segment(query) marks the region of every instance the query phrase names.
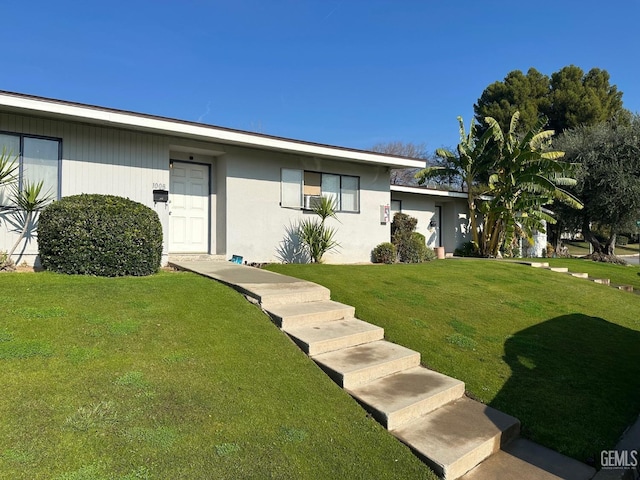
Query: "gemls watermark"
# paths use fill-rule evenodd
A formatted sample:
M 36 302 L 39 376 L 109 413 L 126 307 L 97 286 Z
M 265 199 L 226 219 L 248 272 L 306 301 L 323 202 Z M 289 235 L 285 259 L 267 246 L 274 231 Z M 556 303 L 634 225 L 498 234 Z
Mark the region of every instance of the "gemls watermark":
M 612 469 L 635 468 L 639 465 L 640 456 L 637 450 L 605 450 L 601 452 L 600 459 L 602 469 Z

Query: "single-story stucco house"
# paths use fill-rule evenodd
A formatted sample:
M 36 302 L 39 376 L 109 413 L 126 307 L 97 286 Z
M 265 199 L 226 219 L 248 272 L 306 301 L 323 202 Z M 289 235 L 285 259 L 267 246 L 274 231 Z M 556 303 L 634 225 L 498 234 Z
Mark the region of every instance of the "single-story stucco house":
M 332 263 L 368 262 L 373 247 L 390 239 L 390 168 L 424 167 L 423 161 L 352 149 L 330 146 L 143 114 L 9 92 L 0 92 L 0 145 L 19 158 L 21 179 L 42 180 L 56 199 L 80 193 L 97 193 L 123 196 L 151 207 L 157 212 L 163 227 L 163 264 L 174 254 L 209 254 L 229 258 L 235 254 L 250 262 L 295 261 L 300 250 L 289 234 L 295 222 L 312 214 L 309 209 L 319 195 L 332 196 L 338 203 L 337 221 L 332 220 L 341 248 L 326 255 L 325 260 Z M 37 239 L 34 228 L 13 256 L 17 263 L 37 264 Z M 0 252 L 9 250 L 17 235 L 16 223 L 6 210 L 0 219 Z M 394 198 L 401 202 L 403 211 L 421 213 L 429 209 L 409 200 L 411 193 L 394 191 Z M 448 250 L 454 248 L 455 239 L 444 235 L 441 241 Z M 444 219 L 448 196 L 433 204 L 442 208 L 441 215 Z M 428 228 L 429 223 L 420 219 L 420 228 Z
M 20 179 L 42 180 L 55 199 L 81 193 L 97 193 L 123 196 L 147 205 L 157 212 L 163 227 L 163 264 L 167 263 L 170 255 L 201 254 L 230 258 L 235 254 L 250 262 L 305 261 L 291 228 L 301 219 L 313 215 L 311 209 L 318 196 L 332 196 L 338 203 L 337 221 L 329 220 L 336 229 L 340 248 L 327 254 L 324 260 L 331 263 L 357 263 L 369 261 L 372 248 L 390 239 L 390 225 L 394 213 L 400 211 L 418 218 L 417 231 L 425 235 L 428 246 L 452 252 L 468 239 L 466 193 L 390 185 L 390 168 L 424 167 L 423 161 L 359 150 L 300 141 L 197 123 L 10 92 L 0 92 L 0 146 L 17 158 L 20 165 Z M 0 215 L 0 252 L 11 249 L 21 227 L 10 210 Z M 13 257 L 18 263 L 37 264 L 37 238 L 32 227 Z M 4 196 L 0 194 L 0 203 L 6 203 Z

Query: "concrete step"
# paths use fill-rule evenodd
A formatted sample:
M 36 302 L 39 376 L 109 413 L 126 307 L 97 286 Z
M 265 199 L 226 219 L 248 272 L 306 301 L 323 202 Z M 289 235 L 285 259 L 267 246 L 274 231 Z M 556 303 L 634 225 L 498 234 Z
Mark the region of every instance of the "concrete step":
M 345 319 L 288 328 L 282 328 L 309 356 L 313 356 L 328 352 L 384 339 L 384 329 L 354 318 L 343 318 Z
M 596 283 L 604 285 L 610 285 L 610 279 L 596 278 L 595 279 L 594 277 L 593 282 Z
M 564 273 L 568 273 L 568 267 L 549 267 L 548 269 L 553 272 Z
M 589 277 L 588 273 L 571 273 L 571 276 L 578 278 L 588 279 Z
M 549 267 L 549 263 L 547 262 L 526 262 L 525 264 L 535 268 L 547 268 Z
M 463 382 L 423 367 L 415 367 L 371 382 L 347 391 L 366 407 L 380 423 L 390 430 L 395 429 L 405 423 L 430 412 L 464 395 L 465 386 Z
M 345 389 L 351 389 L 382 377 L 410 368 L 418 366 L 420 362 L 420 354 L 410 349 L 382 340 L 362 345 L 317 355 L 313 358 L 326 373 L 337 383 Z
M 212 261 L 221 262 L 228 261 L 227 255 L 217 255 L 201 253 L 199 255 L 198 253 L 194 254 L 182 253 L 184 254 L 168 254 L 168 263 L 176 263 L 196 261 Z
M 286 331 L 292 328 L 328 321 L 336 320 L 353 317 L 355 313 L 355 308 L 350 306 L 329 300 L 323 300 L 323 301 L 268 305 L 264 307 L 278 326 Z
M 633 286 L 631 285 L 620 285 L 619 284 L 618 289 L 621 290 L 629 292 L 633 292 Z
M 279 284 L 253 284 L 248 286 L 247 291 L 248 295 L 256 299 L 261 305 L 267 311 L 278 306 L 301 303 L 320 302 L 330 300 L 330 290 L 325 287 L 309 282 L 299 282 L 301 283 Z
M 517 419 L 466 397 L 462 397 L 391 432 L 412 449 L 442 478 L 448 480 L 459 478 L 519 435 L 520 424 Z
M 460 480 L 510 480 L 514 479 L 525 480 L 587 480 L 592 478 L 595 473 L 595 469 L 578 461 L 524 439 L 518 438 L 505 447 L 502 451 L 497 452 L 461 478 Z

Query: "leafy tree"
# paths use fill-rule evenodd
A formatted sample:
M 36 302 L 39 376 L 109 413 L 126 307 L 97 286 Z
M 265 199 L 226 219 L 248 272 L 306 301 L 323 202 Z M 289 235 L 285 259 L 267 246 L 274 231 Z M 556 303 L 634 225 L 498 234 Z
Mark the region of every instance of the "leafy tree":
M 415 159 L 424 160 L 428 163 L 430 158 L 424 143 L 418 144 L 407 142 L 393 141 L 395 142 L 379 143 L 371 147 L 371 151 L 384 154 Z M 403 169 L 392 169 L 390 181 L 394 185 L 405 185 L 412 186 L 416 185 L 415 174 L 420 168 L 405 168 Z
M 496 119 L 503 131 L 508 131 L 511 116 L 518 110 L 521 115 L 517 134 L 522 134 L 534 128 L 539 118 L 544 117 L 549 119 L 548 128 L 560 134 L 567 128 L 573 128 L 583 124 L 591 125 L 609 119 L 623 111 L 622 94 L 615 85 L 610 85 L 610 77 L 607 71 L 595 68 L 585 74 L 581 68 L 571 65 L 552 74 L 550 78 L 542 74 L 533 68 L 529 69 L 525 76 L 519 69 L 508 73 L 504 80 L 492 83 L 483 92 L 474 107 L 475 117 L 479 121 L 488 116 Z M 478 135 L 484 133 L 485 128 L 479 128 Z
M 520 126 L 517 133 L 522 134 L 534 127 L 538 118 L 547 117 L 549 121 L 547 127 L 559 134 L 568 128 L 573 128 L 583 125 L 591 125 L 616 117 L 622 120 L 630 118 L 631 114 L 623 108 L 622 94 L 615 85 L 610 85 L 610 75 L 604 70 L 594 68 L 585 74 L 581 68 L 571 65 L 563 68 L 547 77 L 532 68 L 525 75 L 517 70 L 510 72 L 503 81 L 495 82 L 487 87 L 473 108 L 478 120 L 488 116 L 496 119 L 503 131 L 508 131 L 511 116 L 516 110 L 521 112 Z M 556 208 L 558 223 L 548 230 L 550 239 L 557 247 L 560 243 L 560 234 L 563 228 L 572 224 L 575 220 L 572 210 L 561 206 Z M 480 136 L 486 127 L 482 127 L 477 131 Z
M 618 232 L 632 230 L 632 223 L 640 217 L 640 117 L 637 113 L 627 121 L 620 121 L 616 118 L 596 125 L 578 127 L 566 131 L 555 143 L 566 152 L 568 158 L 582 165 L 577 177 L 576 194 L 584 202 L 585 208 L 580 212 L 565 212 L 564 216 L 571 222 L 580 226 L 585 239 L 591 243 L 595 253 L 612 256 L 615 252 L 615 240 Z M 608 232 L 608 239 L 602 243 L 593 232 L 594 228 Z

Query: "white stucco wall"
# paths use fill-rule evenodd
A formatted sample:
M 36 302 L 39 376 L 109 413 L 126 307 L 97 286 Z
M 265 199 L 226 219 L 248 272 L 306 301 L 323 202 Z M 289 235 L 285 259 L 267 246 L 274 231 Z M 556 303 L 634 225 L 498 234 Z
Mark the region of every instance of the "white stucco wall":
M 225 157 L 227 172 L 227 196 L 226 211 L 227 221 L 226 242 L 228 255 L 241 255 L 247 262 L 277 262 L 282 260 L 280 251 L 288 229 L 300 219 L 316 215 L 296 209 L 280 207 L 281 187 L 281 168 L 299 169 L 327 173 L 360 176 L 360 213 L 337 213 L 338 222 L 330 218 L 327 223 L 337 229 L 337 239 L 341 247 L 335 251 L 328 253 L 323 260 L 327 263 L 357 263 L 370 261 L 370 252 L 376 245 L 389 239 L 390 225 L 380 223 L 380 205 L 389 204 L 389 172 L 385 167 L 366 166 L 345 162 L 340 162 L 262 151 L 230 148 Z
M 432 198 L 425 195 L 419 195 L 406 193 L 392 192 L 392 199 L 401 201 L 401 212 L 418 219 L 416 230 L 418 232 L 425 236 L 427 246 L 434 248 L 440 246 L 442 229 L 440 224 L 440 220 L 436 206 L 436 201 Z M 430 227 L 432 219 L 436 224 L 434 227 Z

